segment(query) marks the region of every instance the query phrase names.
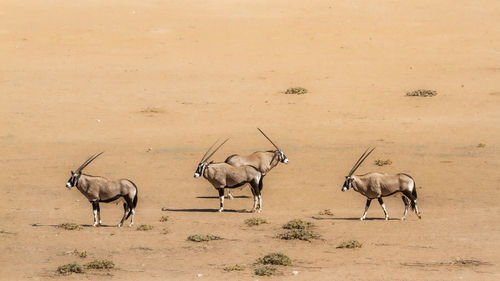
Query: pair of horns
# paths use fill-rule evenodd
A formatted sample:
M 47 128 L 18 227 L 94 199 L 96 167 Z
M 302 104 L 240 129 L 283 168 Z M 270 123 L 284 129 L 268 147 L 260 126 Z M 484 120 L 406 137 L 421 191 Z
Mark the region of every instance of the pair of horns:
M 88 165 L 95 159 L 100 155 L 104 152 L 102 152 L 97 154 L 96 154 L 92 156 L 88 159 L 77 169 L 75 173 L 79 173 Z
M 355 164 L 349 173 L 349 177 L 356 171 L 363 162 L 371 153 L 375 148 L 374 146 L 368 153 L 369 148 L 364 152 Z
M 208 149 L 200 161 L 200 163 L 202 163 L 206 161 L 212 157 L 215 152 L 224 144 L 230 139 L 228 138 L 217 147 L 211 154 L 207 156 L 207 155 L 209 152 L 219 140 L 219 139 Z
M 281 151 L 281 150 L 268 136 L 259 128 L 257 128 L 263 135 L 264 136 L 267 138 L 276 149 Z

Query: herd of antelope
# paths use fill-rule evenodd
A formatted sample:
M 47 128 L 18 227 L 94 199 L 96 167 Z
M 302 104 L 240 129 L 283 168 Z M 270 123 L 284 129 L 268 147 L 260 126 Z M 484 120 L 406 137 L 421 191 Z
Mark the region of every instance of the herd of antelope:
M 224 198 L 225 190 L 240 187 L 248 183 L 250 185 L 254 201 L 252 212 L 262 212 L 262 199 L 263 179 L 269 171 L 280 163 L 288 163 L 288 159 L 283 152 L 262 130 L 258 128 L 259 132 L 277 149 L 266 151 L 258 151 L 246 156 L 242 156 L 235 154 L 228 157 L 224 162 L 218 163 L 209 160 L 228 139 L 223 142 L 209 154 L 218 140 L 208 149 L 201 159 L 194 174 L 195 179 L 202 176 L 218 191 L 220 202 L 219 212 L 224 211 Z M 353 175 L 354 173 L 375 148 L 365 151 L 351 169 L 346 178 L 341 190 L 345 192 L 351 188 L 367 197 L 365 209 L 360 220 L 364 220 L 372 199 L 376 198 L 384 211 L 386 221 L 389 217 L 382 198 L 401 192 L 405 208 L 401 221 L 405 219 L 410 205 L 420 220 L 421 217 L 417 204 L 417 196 L 415 180 L 409 175 L 402 173 L 391 175 L 373 172 L 362 175 Z M 111 181 L 103 177 L 87 175 L 82 173 L 83 169 L 104 152 L 102 152 L 92 156 L 73 172 L 71 170 L 71 176 L 66 184 L 67 188 L 76 187 L 89 201 L 93 206 L 94 221 L 93 226 L 98 226 L 102 224 L 101 220 L 99 203 L 107 203 L 122 199 L 123 201 L 124 215 L 117 226 L 121 227 L 125 221 L 131 216 L 130 228 L 134 223 L 135 208 L 138 202 L 138 190 L 136 185 L 128 179 L 122 179 L 115 181 Z M 229 190 L 228 197 L 233 198 Z

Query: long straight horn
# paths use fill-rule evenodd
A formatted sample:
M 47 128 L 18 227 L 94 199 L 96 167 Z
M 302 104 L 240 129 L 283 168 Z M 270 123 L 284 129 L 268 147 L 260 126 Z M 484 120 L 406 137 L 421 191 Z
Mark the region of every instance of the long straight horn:
M 229 138 L 227 139 L 218 146 L 209 156 L 205 158 L 202 162 L 206 161 L 212 157 L 215 152 L 217 152 L 218 149 L 229 140 Z
M 103 150 L 103 152 L 96 154 L 92 156 L 87 160 L 77 169 L 75 173 L 79 173 L 80 172 L 95 159 L 104 152 Z
M 202 158 L 201 157 L 200 163 L 204 162 L 205 158 L 205 157 L 215 145 L 219 140 L 218 138 L 216 141 L 216 142 L 213 143 L 205 153 Z
M 372 148 L 367 154 L 365 150 L 366 156 L 364 153 L 362 157 L 362 159 L 361 157 L 359 161 L 358 159 L 358 163 L 356 163 L 349 175 L 350 176 L 354 173 L 365 160 L 372 152 L 375 148 L 376 147 Z M 368 149 L 367 150 L 368 152 Z
M 267 138 L 276 149 L 280 150 L 280 149 L 267 135 L 259 128 L 257 128 L 263 135 L 264 136 Z
M 355 168 L 365 155 L 368 151 L 369 149 L 368 147 L 365 151 L 355 163 L 348 174 L 349 176 L 352 175 L 353 172 Z

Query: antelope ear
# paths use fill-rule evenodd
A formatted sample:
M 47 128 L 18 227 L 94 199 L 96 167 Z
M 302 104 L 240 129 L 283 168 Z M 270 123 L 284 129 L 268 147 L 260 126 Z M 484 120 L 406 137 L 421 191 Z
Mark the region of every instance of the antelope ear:
M 75 174 L 73 173 L 75 172 L 71 171 L 71 175 Z

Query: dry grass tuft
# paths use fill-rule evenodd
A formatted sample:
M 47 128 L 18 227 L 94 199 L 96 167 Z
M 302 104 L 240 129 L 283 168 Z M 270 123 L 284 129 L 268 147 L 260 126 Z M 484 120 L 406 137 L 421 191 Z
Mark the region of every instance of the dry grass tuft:
M 276 272 L 276 268 L 275 268 L 271 266 L 261 266 L 256 268 L 255 267 L 254 273 L 259 276 L 271 276 Z
M 55 227 L 60 228 L 67 230 L 78 230 L 82 229 L 81 225 L 73 223 L 62 223 L 60 224 Z
M 85 273 L 86 271 L 86 267 L 78 264 L 76 263 L 70 263 L 72 264 L 67 264 L 60 266 L 57 268 L 57 272 L 64 275 L 68 275 L 74 273 Z
M 355 240 L 348 240 L 350 241 L 345 241 L 341 243 L 336 247 L 339 248 L 350 248 L 348 249 L 355 248 L 361 248 L 362 246 L 362 245 L 359 241 Z
M 224 271 L 229 271 L 227 272 L 234 271 L 241 271 L 245 270 L 245 267 L 237 264 L 233 265 L 229 265 L 225 267 L 224 266 Z
M 317 239 L 321 237 L 320 234 L 308 229 L 292 229 L 282 233 L 278 234 L 277 237 L 284 240 L 298 240 L 309 241 L 309 242 L 313 239 Z
M 260 258 L 256 261 L 261 264 L 268 265 L 266 264 L 277 265 L 281 265 L 285 266 L 290 265 L 292 264 L 292 260 L 289 257 L 282 253 L 270 253 L 261 258 Z
M 431 97 L 437 95 L 437 92 L 432 90 L 420 89 L 416 90 L 414 90 L 406 93 L 407 96 L 414 96 L 427 97 Z
M 267 224 L 267 220 L 266 219 L 258 218 L 250 218 L 245 220 L 245 224 L 247 224 L 249 226 L 257 226 L 263 224 Z
M 136 230 L 139 231 L 149 231 L 153 229 L 153 226 L 149 225 L 143 225 L 145 224 L 138 226 Z
M 480 143 L 476 146 L 479 148 L 483 148 L 486 147 L 486 144 L 482 143 Z
M 334 215 L 332 211 L 329 209 L 325 209 L 321 211 L 317 214 L 322 215 L 332 216 Z
M 305 94 L 309 91 L 307 89 L 300 87 L 290 87 L 292 88 L 288 88 L 285 92 L 285 94 L 294 94 L 298 95 Z
M 167 216 L 162 216 L 159 221 L 162 222 L 167 222 L 169 219 L 169 217 Z
M 165 111 L 157 107 L 147 107 L 143 109 L 139 112 L 142 113 L 164 113 Z
M 194 235 L 188 236 L 187 240 L 189 241 L 198 242 L 203 242 L 215 240 L 220 240 L 224 239 L 220 237 L 215 235 L 207 234 L 196 234 L 198 235 Z
M 95 260 L 85 264 L 86 269 L 87 268 L 92 269 L 111 269 L 115 267 L 115 264 L 112 262 L 114 261 L 106 260 Z
M 85 251 L 79 252 L 76 248 L 73 252 L 73 254 L 81 258 L 86 258 L 88 255 L 87 251 Z
M 311 227 L 315 225 L 311 222 L 304 221 L 300 219 L 295 219 L 288 222 L 285 225 L 281 226 L 285 229 L 306 229 Z
M 374 159 L 374 164 L 378 166 L 380 166 L 391 165 L 392 163 L 393 162 L 389 159 L 385 160 L 379 159 L 375 160 Z

